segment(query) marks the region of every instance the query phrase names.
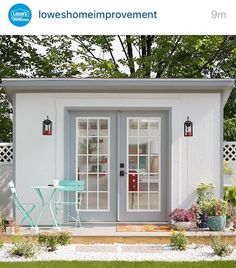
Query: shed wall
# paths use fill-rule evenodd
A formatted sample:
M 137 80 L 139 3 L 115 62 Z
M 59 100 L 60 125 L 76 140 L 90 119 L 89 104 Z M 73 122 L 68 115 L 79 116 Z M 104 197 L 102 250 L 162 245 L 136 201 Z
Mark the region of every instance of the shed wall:
M 96 108 L 101 109 L 123 109 L 132 108 L 138 110 L 139 107 L 146 108 L 167 108 L 171 110 L 171 138 L 171 157 L 170 161 L 171 175 L 171 187 L 170 191 L 171 199 L 171 209 L 178 207 L 188 207 L 194 200 L 196 186 L 201 182 L 212 182 L 217 186 L 216 195 L 220 196 L 221 160 L 221 130 L 222 126 L 221 117 L 221 93 L 184 93 L 178 94 L 174 93 L 164 94 L 111 94 L 95 93 L 91 94 L 79 93 L 17 93 L 15 101 L 15 180 L 19 197 L 25 202 L 40 202 L 36 193 L 29 187 L 36 185 L 49 185 L 54 178 L 59 179 L 66 178 L 67 170 L 65 170 L 66 162 L 66 143 L 65 132 L 67 128 L 66 114 L 68 109 Z M 42 122 L 48 114 L 53 123 L 53 136 L 42 136 Z M 194 126 L 194 136 L 190 138 L 183 137 L 183 125 L 188 115 Z M 53 223 L 46 212 L 41 223 L 47 225 Z

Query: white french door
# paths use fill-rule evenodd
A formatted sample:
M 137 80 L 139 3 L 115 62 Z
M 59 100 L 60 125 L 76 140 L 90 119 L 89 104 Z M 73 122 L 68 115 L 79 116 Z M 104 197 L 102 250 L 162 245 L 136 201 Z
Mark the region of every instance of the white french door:
M 167 221 L 168 199 L 168 195 L 167 191 L 168 185 L 168 115 L 166 111 L 148 112 L 140 111 L 136 112 L 110 111 L 95 111 L 93 112 L 81 111 L 70 113 L 69 134 L 69 179 L 85 180 L 85 190 L 83 194 L 83 200 L 81 208 L 81 221 L 122 221 L 126 222 L 131 221 Z

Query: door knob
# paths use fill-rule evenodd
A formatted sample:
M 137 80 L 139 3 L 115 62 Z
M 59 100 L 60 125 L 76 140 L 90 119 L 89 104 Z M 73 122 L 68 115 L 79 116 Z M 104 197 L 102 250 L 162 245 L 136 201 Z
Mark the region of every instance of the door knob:
M 124 176 L 125 174 L 129 174 L 123 170 L 120 170 L 120 176 Z
M 120 176 L 122 176 L 122 178 L 125 174 L 125 173 L 122 169 L 120 172 Z

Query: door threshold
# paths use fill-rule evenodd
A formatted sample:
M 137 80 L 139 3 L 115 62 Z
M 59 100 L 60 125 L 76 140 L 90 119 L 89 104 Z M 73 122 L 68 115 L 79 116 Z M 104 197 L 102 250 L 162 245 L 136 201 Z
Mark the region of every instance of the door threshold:
M 138 222 L 122 221 L 117 222 L 115 221 L 111 221 L 113 222 L 107 221 L 108 222 L 104 221 L 100 222 L 101 221 L 84 221 L 80 223 L 85 224 L 95 224 L 102 225 L 106 224 L 117 225 L 123 224 L 132 225 L 141 224 L 139 225 L 148 224 L 164 225 L 168 225 L 171 223 L 169 222 L 155 222 L 151 221 L 153 222 L 148 221 L 144 222 L 136 221 Z

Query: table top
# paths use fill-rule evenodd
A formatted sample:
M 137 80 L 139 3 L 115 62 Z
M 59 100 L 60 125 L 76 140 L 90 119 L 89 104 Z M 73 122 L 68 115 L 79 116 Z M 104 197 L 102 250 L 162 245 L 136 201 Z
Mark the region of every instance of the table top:
M 34 189 L 59 189 L 64 187 L 61 186 L 47 185 L 48 186 L 42 185 L 38 185 L 40 186 L 32 186 L 29 188 Z

